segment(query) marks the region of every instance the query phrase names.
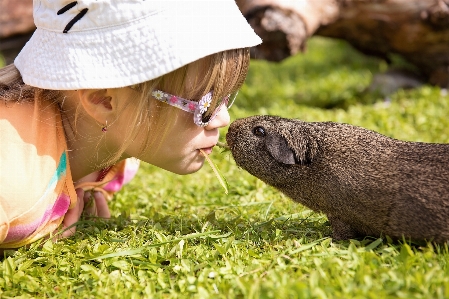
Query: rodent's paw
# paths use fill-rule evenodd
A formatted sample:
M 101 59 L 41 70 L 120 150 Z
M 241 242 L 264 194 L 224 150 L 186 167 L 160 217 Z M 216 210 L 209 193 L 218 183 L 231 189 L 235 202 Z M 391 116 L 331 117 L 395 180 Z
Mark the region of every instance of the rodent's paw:
M 335 217 L 328 215 L 328 218 L 332 228 L 332 238 L 337 241 L 340 240 L 344 240 L 353 239 L 359 237 L 359 233 L 351 227 L 351 225 L 347 223 L 336 217 Z

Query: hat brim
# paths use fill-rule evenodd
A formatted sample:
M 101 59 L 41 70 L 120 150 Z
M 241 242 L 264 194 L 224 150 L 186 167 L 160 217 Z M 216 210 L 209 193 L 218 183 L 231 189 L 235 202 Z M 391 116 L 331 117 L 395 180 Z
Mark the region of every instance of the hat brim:
M 161 76 L 208 55 L 230 49 L 250 47 L 260 44 L 261 40 L 254 32 L 238 9 L 237 5 L 229 5 L 229 1 L 180 1 L 171 10 L 163 10 L 127 23 L 116 26 L 86 31 L 76 31 L 65 33 L 38 28 L 14 61 L 26 84 L 42 88 L 64 90 L 98 88 L 114 88 L 128 86 L 150 80 Z

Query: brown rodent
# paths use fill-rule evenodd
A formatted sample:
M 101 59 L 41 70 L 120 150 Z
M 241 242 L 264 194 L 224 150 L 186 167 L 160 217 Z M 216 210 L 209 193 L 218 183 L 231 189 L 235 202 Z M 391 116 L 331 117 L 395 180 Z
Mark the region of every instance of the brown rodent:
M 337 240 L 359 237 L 387 235 L 394 239 L 411 239 L 415 241 L 433 241 L 439 243 L 449 241 L 449 144 L 437 144 L 400 141 L 363 128 L 345 124 L 330 122 L 308 122 L 271 116 L 254 116 L 234 121 L 230 126 L 226 139 L 236 163 L 241 167 L 268 184 L 273 186 L 294 200 L 314 210 L 323 212 L 329 219 L 333 233 L 333 238 Z

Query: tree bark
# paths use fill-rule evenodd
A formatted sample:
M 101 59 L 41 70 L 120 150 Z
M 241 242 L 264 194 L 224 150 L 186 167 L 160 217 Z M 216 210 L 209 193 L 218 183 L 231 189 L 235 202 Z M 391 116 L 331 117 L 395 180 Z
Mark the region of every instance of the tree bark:
M 398 54 L 412 64 L 416 66 L 421 75 L 430 83 L 444 87 L 449 87 L 449 0 L 237 0 L 238 5 L 251 25 L 265 42 L 251 51 L 255 59 L 264 59 L 272 61 L 279 61 L 304 50 L 307 39 L 314 35 L 343 39 L 365 54 L 378 56 L 388 61 L 391 54 Z

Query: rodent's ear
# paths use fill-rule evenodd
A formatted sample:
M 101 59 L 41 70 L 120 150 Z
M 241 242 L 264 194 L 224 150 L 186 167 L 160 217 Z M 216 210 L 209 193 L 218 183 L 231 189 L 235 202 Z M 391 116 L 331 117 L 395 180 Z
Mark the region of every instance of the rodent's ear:
M 265 138 L 265 144 L 268 151 L 275 160 L 281 163 L 286 164 L 293 165 L 291 164 L 296 164 L 294 151 L 289 147 L 286 139 L 280 135 L 276 133 L 270 133 Z

